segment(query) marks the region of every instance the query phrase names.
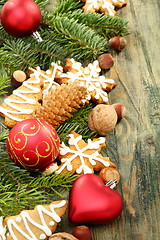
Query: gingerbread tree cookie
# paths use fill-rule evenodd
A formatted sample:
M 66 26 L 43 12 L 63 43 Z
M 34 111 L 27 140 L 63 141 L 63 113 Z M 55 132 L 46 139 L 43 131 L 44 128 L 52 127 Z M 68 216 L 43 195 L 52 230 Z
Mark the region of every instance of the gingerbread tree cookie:
M 31 118 L 32 115 L 35 110 L 35 109 L 39 107 L 42 100 L 43 96 L 47 95 L 50 89 L 51 88 L 58 85 L 59 84 L 54 81 L 57 73 L 62 71 L 61 67 L 54 63 L 52 63 L 52 65 L 50 69 L 46 71 L 42 71 L 39 66 L 35 69 L 31 69 L 32 74 L 31 74 L 29 79 L 23 82 L 23 83 L 20 87 L 13 91 L 11 95 L 7 97 L 4 101 L 0 106 L 0 113 L 4 118 L 5 116 L 5 122 L 4 120 L 5 125 L 11 128 L 18 122 L 22 121 L 22 120 Z
M 61 218 L 64 214 L 68 206 L 68 201 L 63 200 L 61 201 L 55 201 L 48 205 L 38 205 L 32 210 L 26 210 L 22 211 L 19 215 L 8 217 L 4 219 L 4 222 L 8 230 L 8 232 L 6 235 L 6 240 L 32 240 L 30 239 L 39 240 L 47 240 L 52 234 L 56 229 L 57 225 L 61 220 Z M 4 237 L 4 235 L 1 236 Z
M 64 68 L 65 72 L 61 73 L 57 78 L 57 80 L 60 84 L 64 83 L 75 82 L 83 86 L 87 89 L 89 94 L 89 98 L 98 103 L 108 103 L 108 100 L 109 101 L 107 92 L 109 92 L 117 85 L 113 79 L 106 78 L 105 76 L 101 75 L 100 76 L 101 69 L 99 65 L 97 60 L 92 63 L 90 63 L 85 67 L 83 67 L 81 63 L 76 61 L 72 58 L 67 58 L 66 60 L 66 64 Z
M 83 0 L 81 1 L 85 3 L 85 4 L 83 8 L 82 8 L 84 12 L 99 12 L 103 13 L 108 16 L 114 16 L 116 14 L 115 7 L 120 8 L 126 5 L 128 3 L 124 0 Z
M 60 152 L 59 159 L 61 160 L 61 164 L 55 173 L 59 174 L 64 172 L 68 172 L 75 173 L 79 174 L 94 173 L 94 170 L 98 171 L 105 167 L 112 166 L 112 167 L 116 167 L 116 165 L 112 163 L 108 157 L 103 157 L 100 153 L 101 149 L 105 148 L 106 146 L 104 137 L 96 138 L 92 139 L 94 140 L 88 139 L 88 140 L 87 144 L 82 138 L 83 137 L 73 131 L 69 134 L 68 139 L 69 147 L 62 143 L 60 148 Z

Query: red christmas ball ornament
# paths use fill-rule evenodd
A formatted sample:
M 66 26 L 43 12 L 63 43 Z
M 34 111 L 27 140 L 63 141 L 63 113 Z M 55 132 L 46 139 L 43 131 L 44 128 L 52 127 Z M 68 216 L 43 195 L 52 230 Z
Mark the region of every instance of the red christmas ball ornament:
M 11 35 L 17 37 L 25 37 L 33 34 L 38 28 L 40 24 L 41 20 L 41 13 L 39 8 L 37 4 L 32 0 L 8 0 L 4 5 L 2 8 L 1 13 L 1 22 L 5 30 Z
M 57 133 L 55 129 L 49 124 L 44 120 L 40 119 L 36 119 L 27 119 L 20 122 L 15 125 L 11 130 L 8 136 L 7 141 L 7 147 L 8 153 L 10 157 L 16 165 L 27 170 L 32 171 L 42 170 L 48 166 L 52 162 L 56 159 L 59 153 L 60 141 Z
M 119 216 L 122 210 L 123 206 L 122 199 L 119 193 L 108 186 L 105 186 L 103 182 L 97 175 L 91 174 L 84 174 L 77 179 L 73 184 L 69 197 L 69 213 L 68 217 L 71 222 L 75 223 L 98 224 L 105 224 L 112 221 Z

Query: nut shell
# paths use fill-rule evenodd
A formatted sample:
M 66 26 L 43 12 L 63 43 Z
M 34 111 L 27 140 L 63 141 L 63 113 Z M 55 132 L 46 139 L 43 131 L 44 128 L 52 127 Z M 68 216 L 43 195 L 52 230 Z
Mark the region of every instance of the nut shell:
M 48 240 L 65 240 L 63 239 L 68 240 L 79 240 L 77 238 L 70 234 L 65 232 L 58 232 L 60 233 L 56 233 L 50 236 Z
M 116 103 L 112 105 L 115 109 L 117 114 L 118 120 L 120 120 L 125 117 L 126 113 L 126 109 L 124 105 L 117 103 Z
M 24 74 L 26 73 L 20 70 L 15 70 L 17 71 L 14 71 L 11 77 L 11 85 L 16 88 L 22 85 L 22 84 L 27 78 L 26 74 Z
M 74 228 L 73 228 L 72 232 L 73 236 L 77 237 L 78 240 L 92 240 L 92 237 L 90 228 L 84 225 L 80 225 L 82 226 L 77 226 Z
M 117 51 L 121 51 L 127 44 L 127 42 L 125 38 L 120 36 L 116 36 L 112 38 L 109 40 L 109 45 L 114 49 Z
M 120 179 L 120 175 L 119 171 L 115 168 L 111 167 L 108 167 L 104 168 L 100 171 L 99 176 L 102 180 L 105 184 L 106 183 L 111 180 L 115 180 L 115 179 L 117 180 L 117 184 L 119 183 Z
M 114 64 L 114 60 L 111 54 L 107 53 L 109 54 L 106 53 L 101 55 L 100 55 L 97 60 L 98 60 L 100 68 L 105 69 L 106 69 L 106 70 L 111 68 Z
M 97 133 L 102 136 L 108 135 L 106 134 L 110 132 L 115 128 L 117 121 L 117 114 L 114 107 L 111 105 L 102 104 L 98 104 L 91 112 L 88 118 L 88 126 L 90 130 Z

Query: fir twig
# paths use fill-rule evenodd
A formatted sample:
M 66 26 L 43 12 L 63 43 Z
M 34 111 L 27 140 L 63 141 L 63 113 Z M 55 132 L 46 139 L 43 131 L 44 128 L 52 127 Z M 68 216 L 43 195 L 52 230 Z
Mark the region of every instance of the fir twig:
M 70 118 L 65 122 L 63 123 L 56 129 L 60 138 L 61 142 L 65 142 L 63 143 L 68 144 L 67 141 L 67 137 L 70 133 L 72 130 L 81 135 L 82 135 L 84 140 L 91 139 L 95 137 L 97 137 L 97 135 L 96 133 L 89 130 L 88 125 L 88 116 L 92 109 L 92 103 L 81 108 L 72 115 L 74 116 Z
M 1 75 L 0 76 L 0 96 L 5 95 L 3 94 L 7 93 L 7 89 L 9 86 L 9 81 L 10 81 L 9 77 L 5 71 L 0 68 Z
M 101 36 L 96 34 L 95 31 L 90 28 L 84 24 L 80 23 L 78 23 L 74 20 L 66 17 L 62 17 L 54 20 L 53 25 L 54 23 L 54 30 L 50 33 L 56 42 L 62 44 L 60 45 L 65 45 L 66 50 L 67 48 L 68 54 L 69 56 L 73 57 L 73 56 L 79 59 L 88 59 L 86 58 L 96 59 L 97 55 L 107 50 L 107 42 L 105 38 Z

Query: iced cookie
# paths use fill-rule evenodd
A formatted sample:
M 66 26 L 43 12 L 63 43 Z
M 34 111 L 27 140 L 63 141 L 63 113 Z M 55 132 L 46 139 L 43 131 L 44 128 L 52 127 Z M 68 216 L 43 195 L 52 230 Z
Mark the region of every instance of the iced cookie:
M 94 170 L 99 171 L 105 167 L 111 166 L 112 167 L 116 167 L 116 165 L 110 161 L 111 160 L 107 157 L 103 157 L 100 152 L 101 150 L 102 149 L 106 147 L 105 141 L 105 137 L 95 138 L 93 140 L 89 139 L 87 143 L 82 139 L 82 135 L 79 135 L 73 131 L 69 134 L 68 138 L 68 142 L 69 146 L 66 146 L 63 142 L 61 145 L 60 150 L 60 154 L 58 158 L 62 161 L 55 173 L 58 174 L 65 172 L 67 172 L 79 174 L 94 173 Z
M 76 61 L 72 58 L 67 58 L 66 60 L 66 64 L 64 68 L 65 72 L 61 73 L 57 79 L 57 80 L 60 84 L 65 83 L 75 82 L 86 88 L 88 92 L 88 97 L 97 103 L 108 103 L 108 100 L 109 101 L 107 92 L 109 92 L 117 85 L 113 79 L 106 78 L 105 76 L 101 75 L 100 76 L 101 69 L 99 65 L 97 60 L 92 63 L 90 63 L 85 67 L 83 67 L 81 63 Z
M 31 69 L 31 74 L 29 79 L 23 82 L 23 83 L 20 87 L 13 91 L 11 95 L 7 97 L 4 101 L 0 106 L 0 115 L 2 115 L 5 119 L 4 123 L 7 127 L 12 128 L 16 123 L 21 121 L 25 119 L 29 119 L 37 108 L 41 105 L 41 102 L 43 98 L 43 96 L 47 95 L 50 89 L 50 88 L 54 87 L 58 85 L 54 80 L 57 73 L 57 72 L 61 71 L 61 67 L 54 63 L 52 63 L 52 65 L 50 69 L 46 71 L 42 71 L 39 66 L 35 69 Z
M 7 229 L 6 240 L 32 240 L 30 239 L 39 240 L 46 240 L 53 234 L 56 229 L 57 225 L 61 220 L 61 218 L 65 213 L 68 206 L 68 201 L 62 200 L 60 201 L 55 201 L 48 205 L 38 205 L 32 210 L 26 210 L 22 211 L 19 215 L 8 217 L 4 219 L 4 222 L 7 227 Z
M 126 5 L 128 3 L 124 0 L 82 0 L 85 4 L 82 9 L 83 9 L 84 12 L 99 12 L 103 13 L 108 16 L 114 16 L 116 13 L 115 7 L 120 8 Z

